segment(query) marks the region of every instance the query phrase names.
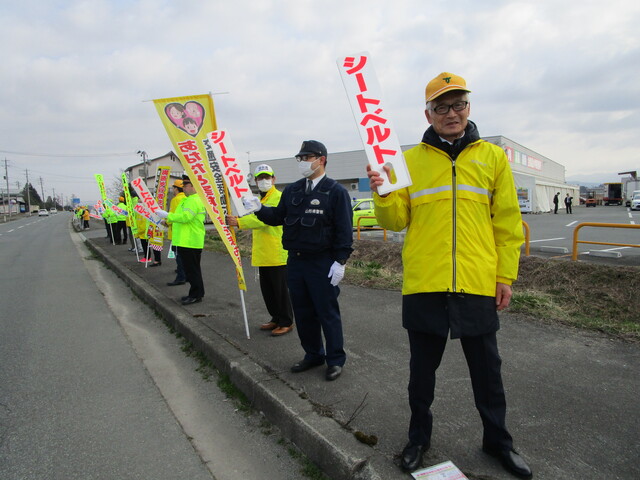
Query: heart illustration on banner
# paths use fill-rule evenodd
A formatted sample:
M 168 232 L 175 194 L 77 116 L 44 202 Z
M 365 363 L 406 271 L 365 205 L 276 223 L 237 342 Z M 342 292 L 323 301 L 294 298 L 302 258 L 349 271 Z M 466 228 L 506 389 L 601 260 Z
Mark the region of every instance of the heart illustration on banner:
M 193 137 L 197 136 L 202 126 L 205 114 L 205 109 L 200 103 L 193 101 L 187 101 L 184 105 L 176 102 L 167 104 L 164 109 L 165 113 L 171 122 L 178 128 Z

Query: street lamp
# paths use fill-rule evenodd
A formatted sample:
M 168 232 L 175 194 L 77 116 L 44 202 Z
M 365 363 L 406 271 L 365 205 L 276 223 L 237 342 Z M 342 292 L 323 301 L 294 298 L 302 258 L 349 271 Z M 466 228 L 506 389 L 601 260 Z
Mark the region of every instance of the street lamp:
M 148 178 L 147 156 L 147 155 L 146 151 L 140 151 L 140 150 L 136 153 L 142 156 L 144 166 L 145 178 L 145 183 L 147 182 Z

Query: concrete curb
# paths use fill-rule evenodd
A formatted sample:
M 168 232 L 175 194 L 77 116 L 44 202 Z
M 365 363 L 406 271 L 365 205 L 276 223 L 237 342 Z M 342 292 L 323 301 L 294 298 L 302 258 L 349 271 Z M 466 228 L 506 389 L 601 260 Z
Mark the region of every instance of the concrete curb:
M 378 480 L 382 478 L 373 464 L 375 451 L 360 443 L 334 420 L 316 412 L 311 402 L 304 398 L 274 372 L 270 372 L 228 339 L 200 321 L 134 272 L 128 269 L 93 242 L 86 240 L 85 245 L 100 258 L 144 301 L 209 359 L 218 369 L 229 376 L 231 380 L 247 397 L 253 407 L 263 412 L 267 419 L 279 428 L 284 436 L 293 443 L 328 475 L 335 479 Z

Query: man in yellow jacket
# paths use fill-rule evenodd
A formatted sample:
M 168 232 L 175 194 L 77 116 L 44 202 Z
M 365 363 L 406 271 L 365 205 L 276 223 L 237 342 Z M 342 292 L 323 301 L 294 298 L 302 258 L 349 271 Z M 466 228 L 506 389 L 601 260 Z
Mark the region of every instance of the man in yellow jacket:
M 407 229 L 403 251 L 404 268 L 402 318 L 403 325 L 408 331 L 411 356 L 410 364 L 409 401 L 411 412 L 407 444 L 402 453 L 401 467 L 409 472 L 420 466 L 423 454 L 430 446 L 432 427 L 431 405 L 434 398 L 435 375 L 444 351 L 449 333 L 452 339 L 459 338 L 469 367 L 475 402 L 483 423 L 483 450 L 501 461 L 508 471 L 524 479 L 533 475 L 525 461 L 513 448 L 513 440 L 506 427 L 506 403 L 496 336 L 499 325 L 497 311 L 507 308 L 511 297 L 511 284 L 517 277 L 520 248 L 524 240 L 520 212 L 513 177 L 506 155 L 500 147 L 481 140 L 475 124 L 467 119 L 470 112 L 469 93 L 464 78 L 445 72 L 434 78 L 426 87 L 426 117 L 430 125 L 424 135 L 421 143 L 404 154 L 413 185 L 382 196 L 376 190 L 385 180 L 379 173 L 367 168 L 374 199 L 376 217 L 382 227 L 396 231 Z
M 186 178 L 183 182 L 183 191 L 186 196 L 177 207 L 175 212 L 169 213 L 163 210 L 157 210 L 156 214 L 165 219 L 165 225 L 172 225 L 172 242 L 177 248 L 178 255 L 181 256 L 187 281 L 191 285 L 188 295 L 181 298 L 181 304 L 186 305 L 201 302 L 205 293 L 200 264 L 205 235 L 204 223 L 206 214 L 205 208 L 190 180 Z
M 254 213 L 240 218 L 229 216 L 225 217 L 227 224 L 231 226 L 237 226 L 241 229 L 252 229 L 252 265 L 259 268 L 260 287 L 264 302 L 271 317 L 270 321 L 261 325 L 261 330 L 271 331 L 271 336 L 281 336 L 293 331 L 293 312 L 287 285 L 287 252 L 282 245 L 283 226 L 269 226 L 258 219 Z M 269 206 L 275 206 L 279 204 L 282 193 L 274 187 L 275 177 L 273 170 L 269 165 L 261 164 L 256 168 L 254 176 L 261 196 L 261 204 Z

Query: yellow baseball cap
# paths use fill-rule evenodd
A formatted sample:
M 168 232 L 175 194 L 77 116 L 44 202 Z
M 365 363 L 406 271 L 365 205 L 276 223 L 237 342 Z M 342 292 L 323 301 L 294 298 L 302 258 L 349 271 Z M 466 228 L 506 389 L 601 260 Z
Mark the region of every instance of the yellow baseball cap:
M 471 92 L 467 88 L 466 81 L 460 76 L 447 72 L 443 72 L 430 81 L 427 86 L 425 92 L 426 102 L 431 101 L 435 99 L 448 91 L 459 90 L 467 92 Z
M 183 180 L 179 179 L 178 179 L 174 181 L 173 187 L 182 188 L 183 188 Z

